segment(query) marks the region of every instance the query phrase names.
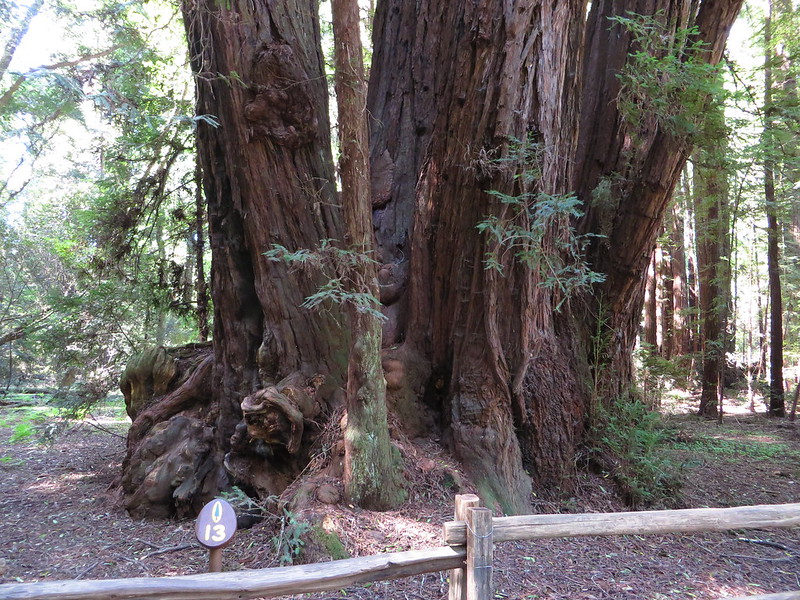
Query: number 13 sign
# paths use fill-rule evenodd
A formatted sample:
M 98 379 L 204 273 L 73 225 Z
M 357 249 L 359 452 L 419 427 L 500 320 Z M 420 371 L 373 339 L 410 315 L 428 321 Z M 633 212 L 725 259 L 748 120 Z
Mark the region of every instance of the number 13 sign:
M 214 499 L 203 507 L 196 521 L 196 534 L 200 543 L 207 548 L 220 548 L 232 539 L 237 527 L 237 523 L 235 511 L 229 503 L 221 499 Z

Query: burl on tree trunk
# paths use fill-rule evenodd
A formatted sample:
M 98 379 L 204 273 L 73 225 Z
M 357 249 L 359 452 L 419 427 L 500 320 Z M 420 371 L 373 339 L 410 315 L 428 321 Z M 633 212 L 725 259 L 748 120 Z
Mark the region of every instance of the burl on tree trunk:
M 211 344 L 195 344 L 178 348 L 151 348 L 133 357 L 122 375 L 120 386 L 125 399 L 127 412 L 133 422 L 128 434 L 127 451 L 119 484 L 123 493 L 126 510 L 136 518 L 193 517 L 205 503 L 232 481 L 246 484 L 249 489 L 263 496 L 278 494 L 285 490 L 308 463 L 308 451 L 319 430 L 315 420 L 323 410 L 316 397 L 318 380 L 306 381 L 296 375 L 275 385 L 263 388 L 244 398 L 241 405 L 242 419 L 230 434 L 230 450 L 221 456 L 215 438 L 219 415 L 212 400 L 211 379 L 213 352 Z
M 123 493 L 125 506 L 131 515 L 138 518 L 148 517 L 193 516 L 215 492 L 217 462 L 213 452 L 213 418 L 209 419 L 210 395 L 210 377 L 213 355 L 210 344 L 198 344 L 167 350 L 161 347 L 149 349 L 131 358 L 121 378 L 120 387 L 124 395 L 127 412 L 132 421 L 127 440 L 127 451 L 119 484 Z

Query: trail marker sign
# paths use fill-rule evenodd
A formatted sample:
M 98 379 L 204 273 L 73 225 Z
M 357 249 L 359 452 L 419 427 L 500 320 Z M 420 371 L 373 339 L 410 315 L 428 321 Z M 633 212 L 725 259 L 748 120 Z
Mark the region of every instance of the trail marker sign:
M 222 562 L 221 549 L 231 540 L 237 529 L 237 521 L 236 514 L 232 506 L 226 501 L 222 499 L 214 499 L 203 507 L 196 521 L 196 535 L 199 542 L 210 550 L 209 561 L 209 571 L 214 572 L 221 571 Z
M 237 521 L 234 509 L 228 502 L 222 499 L 214 499 L 203 507 L 196 521 L 196 534 L 199 541 L 202 545 L 208 548 L 222 547 L 232 539 L 237 527 Z

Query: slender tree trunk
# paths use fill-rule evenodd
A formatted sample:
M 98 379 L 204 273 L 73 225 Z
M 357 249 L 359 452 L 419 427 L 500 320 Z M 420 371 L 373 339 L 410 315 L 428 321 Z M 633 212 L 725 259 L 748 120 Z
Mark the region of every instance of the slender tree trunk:
M 195 228 L 193 237 L 195 257 L 195 280 L 196 314 L 199 338 L 202 343 L 208 341 L 210 334 L 210 325 L 209 321 L 210 305 L 208 286 L 206 279 L 205 268 L 205 202 L 202 189 L 202 172 L 198 159 L 195 170 Z
M 685 254 L 685 238 L 682 211 L 678 205 L 682 201 L 682 197 L 674 204 L 668 220 L 667 228 L 669 243 L 669 269 L 671 285 L 670 304 L 672 308 L 671 331 L 672 331 L 670 348 L 671 356 L 683 356 L 691 352 L 690 343 L 688 277 Z
M 657 290 L 658 282 L 656 262 L 658 252 L 654 250 L 652 256 L 647 272 L 647 279 L 645 288 L 644 311 L 644 327 L 643 338 L 645 342 L 649 347 L 649 352 L 656 353 L 658 350 L 658 313 Z
M 726 201 L 727 189 L 724 170 L 720 171 L 720 165 L 708 160 L 709 153 L 696 153 L 695 186 L 695 222 L 697 254 L 699 299 L 702 351 L 703 355 L 702 386 L 699 414 L 703 416 L 714 417 L 718 414 L 717 408 L 720 383 L 724 366 L 725 308 L 727 297 L 722 269 L 722 235 L 726 235 L 725 219 L 722 204 Z
M 44 4 L 44 0 L 35 0 L 28 8 L 19 25 L 11 31 L 2 54 L 0 54 L 0 79 L 4 76 L 14 56 L 18 47 L 28 30 L 33 19 L 41 10 Z
M 661 356 L 668 360 L 672 358 L 674 351 L 674 281 L 672 271 L 673 263 L 669 243 L 660 246 L 660 259 L 658 265 L 659 278 L 661 282 L 662 299 L 659 305 L 659 321 L 661 325 L 661 339 L 660 352 Z
M 775 160 L 769 155 L 775 151 L 772 132 L 774 111 L 772 104 L 773 87 L 772 64 L 775 54 L 772 39 L 772 20 L 773 4 L 769 2 L 769 15 L 765 23 L 765 121 L 764 138 L 766 146 L 764 165 L 764 188 L 767 223 L 767 257 L 770 305 L 770 335 L 770 376 L 769 415 L 779 417 L 785 416 L 785 408 L 783 370 L 783 309 L 781 285 L 779 248 L 781 240 L 781 231 L 778 221 L 778 207 L 775 189 Z
M 725 121 L 724 108 L 721 104 L 715 104 L 706 113 L 701 134 L 704 142 L 695 154 L 694 169 L 694 209 L 701 333 L 703 360 L 702 389 L 699 410 L 700 415 L 709 417 L 718 416 L 723 392 L 726 357 L 730 344 L 727 333 L 727 328 L 731 283 L 731 272 L 729 267 L 730 247 L 729 241 L 731 222 L 729 205 L 728 164 L 728 132 Z
M 399 454 L 390 442 L 387 419 L 386 390 L 381 358 L 381 323 L 376 315 L 379 294 L 376 268 L 372 256 L 374 248 L 371 221 L 370 178 L 366 99 L 366 84 L 363 67 L 358 0 L 332 0 L 333 28 L 335 43 L 336 90 L 339 122 L 341 193 L 345 225 L 345 238 L 359 258 L 351 273 L 351 293 L 366 294 L 375 300 L 376 306 L 369 311 L 352 303 L 350 313 L 353 336 L 348 365 L 344 482 L 347 495 L 351 501 L 366 508 L 387 509 L 400 504 L 404 498 Z

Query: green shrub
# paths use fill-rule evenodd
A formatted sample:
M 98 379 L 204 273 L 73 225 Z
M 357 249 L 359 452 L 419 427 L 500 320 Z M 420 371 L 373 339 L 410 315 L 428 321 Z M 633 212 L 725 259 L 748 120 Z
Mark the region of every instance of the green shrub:
M 637 399 L 629 397 L 617 398 L 609 407 L 598 406 L 595 412 L 593 425 L 590 431 L 589 442 L 590 460 L 615 481 L 625 501 L 634 507 L 645 506 L 673 506 L 679 503 L 681 480 L 680 466 L 666 453 L 666 443 L 670 435 L 659 414 L 651 411 Z
M 30 422 L 22 422 L 24 423 L 19 423 L 14 427 L 14 431 L 10 439 L 11 443 L 15 443 L 27 441 L 34 437 L 36 433 L 35 429 Z

